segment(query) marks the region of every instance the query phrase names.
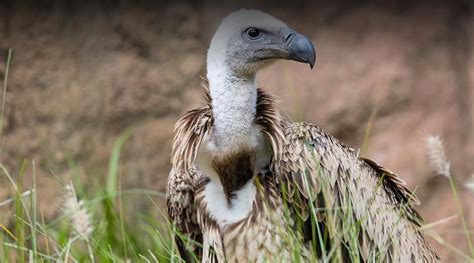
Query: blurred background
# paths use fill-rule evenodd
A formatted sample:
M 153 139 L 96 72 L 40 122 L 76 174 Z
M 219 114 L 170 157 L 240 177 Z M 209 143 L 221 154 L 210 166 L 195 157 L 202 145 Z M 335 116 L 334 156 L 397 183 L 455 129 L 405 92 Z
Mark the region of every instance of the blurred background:
M 28 163 L 24 179 L 24 190 L 31 186 L 31 160 L 35 160 L 38 192 L 38 207 L 46 221 L 55 218 L 60 211 L 62 186 L 71 179 L 82 184 L 85 192 L 104 187 L 113 144 L 126 129 L 132 127 L 132 134 L 124 143 L 120 160 L 119 182 L 124 189 L 146 188 L 164 192 L 168 173 L 174 122 L 186 111 L 198 106 L 203 100 L 200 77 L 205 75 L 206 51 L 214 30 L 225 15 L 239 8 L 257 8 L 276 16 L 313 40 L 317 48 L 317 67 L 312 71 L 305 65 L 289 62 L 279 62 L 266 69 L 259 77 L 259 85 L 281 97 L 280 108 L 288 118 L 313 122 L 355 149 L 361 148 L 361 155 L 371 158 L 394 171 L 415 191 L 422 203 L 418 208 L 427 223 L 442 221 L 434 228 L 446 241 L 467 254 L 467 243 L 458 218 L 446 219 L 458 213 L 448 180 L 432 171 L 426 161 L 425 139 L 431 135 L 442 135 L 468 225 L 474 229 L 474 194 L 463 185 L 474 179 L 474 24 L 473 3 L 468 0 L 436 2 L 390 1 L 360 1 L 356 3 L 309 1 L 244 1 L 224 4 L 218 1 L 184 1 L 167 3 L 154 1 L 37 1 L 27 2 L 2 0 L 0 4 L 0 80 L 4 80 L 8 48 L 13 52 L 6 95 L 0 161 L 14 178 L 18 175 L 23 159 Z M 132 203 L 129 214 L 153 210 L 137 196 L 130 196 L 127 202 Z M 3 174 L 0 178 L 0 202 L 11 197 L 11 186 Z M 460 260 L 452 251 L 432 240 L 445 262 Z M 12 218 L 12 207 L 2 206 L 0 210 L 0 222 L 7 227 Z M 163 207 L 164 199 L 156 196 L 156 202 Z M 370 133 L 364 145 L 367 129 Z

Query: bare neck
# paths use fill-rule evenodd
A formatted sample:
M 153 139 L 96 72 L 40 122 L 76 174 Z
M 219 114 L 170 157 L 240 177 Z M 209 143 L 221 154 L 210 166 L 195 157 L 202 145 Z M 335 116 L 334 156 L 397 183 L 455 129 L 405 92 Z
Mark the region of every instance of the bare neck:
M 210 88 L 210 92 L 212 100 L 212 108 L 214 120 L 214 141 L 217 147 L 225 151 L 232 151 L 243 147 L 248 148 L 252 143 L 252 137 L 254 130 L 254 121 L 256 112 L 257 92 L 255 80 L 255 76 L 245 77 L 240 77 L 230 74 L 220 74 L 216 76 L 210 76 L 209 80 Z

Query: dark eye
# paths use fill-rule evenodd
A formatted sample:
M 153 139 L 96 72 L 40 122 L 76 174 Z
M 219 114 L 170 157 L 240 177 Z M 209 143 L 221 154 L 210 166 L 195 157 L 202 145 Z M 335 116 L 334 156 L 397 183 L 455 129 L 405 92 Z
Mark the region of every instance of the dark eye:
M 249 39 L 254 40 L 259 39 L 262 35 L 262 34 L 261 30 L 252 27 L 252 28 L 247 29 L 246 32 L 247 35 Z

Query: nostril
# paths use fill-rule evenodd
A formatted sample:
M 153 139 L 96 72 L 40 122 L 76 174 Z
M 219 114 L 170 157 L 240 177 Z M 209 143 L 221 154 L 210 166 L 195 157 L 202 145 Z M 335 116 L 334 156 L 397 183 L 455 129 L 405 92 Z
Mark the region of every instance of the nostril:
M 282 28 L 281 33 L 282 38 L 284 42 L 284 43 L 288 44 L 296 34 L 296 32 L 291 29 L 287 28 Z
M 285 43 L 286 43 L 290 42 L 295 35 L 295 33 L 293 32 L 291 32 L 285 36 Z

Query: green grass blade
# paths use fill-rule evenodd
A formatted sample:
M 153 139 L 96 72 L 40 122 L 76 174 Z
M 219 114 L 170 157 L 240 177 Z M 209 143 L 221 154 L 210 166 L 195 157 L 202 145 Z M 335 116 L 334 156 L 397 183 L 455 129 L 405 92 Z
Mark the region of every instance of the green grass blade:
M 37 201 L 36 180 L 36 169 L 34 159 L 32 162 L 32 173 L 33 181 L 32 192 L 30 196 L 32 218 L 31 227 L 31 243 L 33 254 L 32 253 L 33 260 L 37 261 L 36 260 L 38 251 L 37 250 L 37 235 L 36 237 L 37 231 Z
M 4 80 L 3 85 L 2 105 L 0 120 L 0 140 L 4 141 L 3 140 L 3 122 L 5 109 L 6 99 L 6 94 L 8 81 L 8 77 L 11 60 L 12 53 L 12 49 L 9 49 L 8 52 L 6 64 Z
M 108 168 L 107 183 L 106 190 L 108 194 L 115 194 L 117 187 L 117 181 L 121 149 L 125 142 L 126 142 L 133 132 L 133 128 L 130 127 L 120 134 L 116 141 L 114 142 L 112 150 Z

